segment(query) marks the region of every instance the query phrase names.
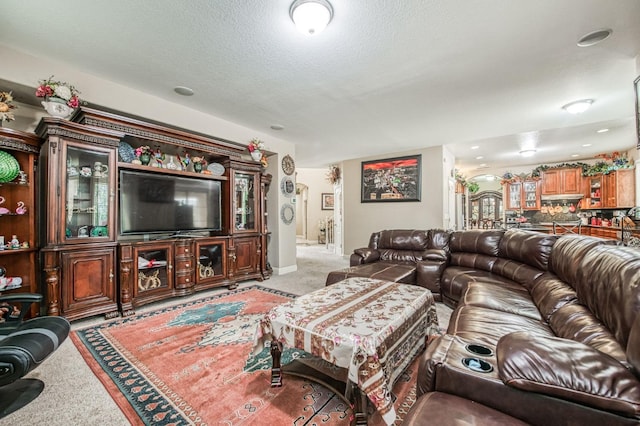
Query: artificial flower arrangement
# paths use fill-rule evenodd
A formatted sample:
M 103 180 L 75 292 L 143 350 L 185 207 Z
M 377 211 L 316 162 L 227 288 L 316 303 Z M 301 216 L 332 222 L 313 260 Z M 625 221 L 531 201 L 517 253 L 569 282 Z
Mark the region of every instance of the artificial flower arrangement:
M 11 92 L 0 92 L 0 121 L 11 121 L 15 119 L 11 110 L 16 108 L 16 106 L 12 105 L 13 99 Z
M 143 145 L 145 146 L 141 146 L 135 149 L 135 153 L 136 157 L 140 158 L 142 156 L 140 155 L 146 154 L 150 156 L 154 155 L 154 153 L 152 149 L 147 145 Z
M 53 98 L 58 98 L 64 100 L 67 105 L 72 108 L 77 108 L 80 104 L 81 101 L 79 97 L 80 92 L 72 85 L 64 82 L 53 80 L 54 76 L 52 76 L 47 79 L 39 81 L 39 85 L 35 93 L 36 97 L 41 97 L 46 99 Z
M 253 138 L 248 145 L 248 148 L 249 152 L 260 151 L 264 150 L 264 142 L 256 138 Z

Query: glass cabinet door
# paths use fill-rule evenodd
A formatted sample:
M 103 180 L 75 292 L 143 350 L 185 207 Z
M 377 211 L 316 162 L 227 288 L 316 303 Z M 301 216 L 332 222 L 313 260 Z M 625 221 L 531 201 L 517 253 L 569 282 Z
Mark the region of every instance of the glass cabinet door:
M 238 172 L 234 174 L 234 204 L 233 208 L 234 214 L 234 231 L 256 231 L 256 213 L 257 208 L 256 201 L 256 195 L 255 174 L 249 173 Z
M 66 201 L 65 216 L 65 240 L 69 242 L 89 238 L 101 238 L 110 237 L 113 231 L 109 227 L 109 216 L 112 209 L 110 191 L 111 173 L 116 171 L 110 168 L 110 151 L 92 151 L 69 145 L 66 150 L 65 187 Z
M 522 186 L 521 183 L 510 183 L 508 186 L 508 209 L 519 209 L 522 207 L 521 200 L 521 190 Z

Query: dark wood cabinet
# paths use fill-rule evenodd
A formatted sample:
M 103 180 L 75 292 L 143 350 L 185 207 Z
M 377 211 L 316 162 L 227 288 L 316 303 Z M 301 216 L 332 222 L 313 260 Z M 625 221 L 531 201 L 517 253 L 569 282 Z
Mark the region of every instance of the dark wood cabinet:
M 47 292 L 47 313 L 74 319 L 100 314 L 117 315 L 118 310 L 124 315 L 131 315 L 138 306 L 172 297 L 188 295 L 200 290 L 220 286 L 236 287 L 239 281 L 270 276 L 270 267 L 266 258 L 267 229 L 265 200 L 271 178 L 263 177 L 261 163 L 250 159 L 245 145 L 201 135 L 133 118 L 81 107 L 70 120 L 43 118 L 36 131 L 43 143 L 39 158 L 42 172 L 39 187 L 43 188 L 39 214 L 42 219 L 40 237 L 42 244 L 41 256 Z M 140 215 L 159 214 L 165 210 L 167 222 L 157 221 L 153 229 L 145 228 L 149 221 L 139 220 Z M 151 162 L 145 165 L 134 156 L 135 148 L 147 147 L 154 154 Z M 193 160 L 197 157 L 214 167 L 196 169 Z
M 118 132 L 94 128 L 55 118 L 43 118 L 35 131 L 43 140 L 40 156 L 39 174 L 40 200 L 39 205 L 41 253 L 47 302 L 47 314 L 52 315 L 62 315 L 71 320 L 101 314 L 111 317 L 117 315 L 117 289 L 115 212 L 116 178 L 116 146 L 123 135 Z
M 92 247 L 85 247 L 78 249 L 66 250 L 59 252 L 59 256 L 52 255 L 52 251 L 47 251 L 47 264 L 56 263 L 62 265 L 61 274 L 64 278 L 60 294 L 61 311 L 67 319 L 71 320 L 104 313 L 107 318 L 118 316 L 118 308 L 116 300 L 116 260 L 115 246 L 107 247 L 101 245 Z
M 559 168 L 555 169 L 545 170 L 542 174 L 542 182 L 541 195 L 555 195 L 582 194 L 582 168 Z
M 187 293 L 182 285 L 181 291 L 177 292 L 174 283 L 175 246 L 173 241 L 165 241 L 161 242 L 146 242 L 120 243 L 119 248 L 120 278 L 120 309 L 124 317 L 135 313 L 135 308 L 150 303 L 178 295 Z M 179 246 L 184 250 L 185 245 L 182 241 Z M 181 270 L 183 284 L 185 274 Z M 182 264 L 182 269 L 186 268 Z
M 255 279 L 262 281 L 261 271 L 259 269 L 260 249 L 260 239 L 256 237 L 235 237 L 231 240 L 230 255 L 232 259 L 233 271 L 232 271 L 234 280 L 240 281 L 248 279 Z
M 195 240 L 196 269 L 195 274 L 196 286 L 196 290 L 200 290 L 222 286 L 228 286 L 232 287 L 235 285 L 228 279 L 228 261 L 227 238 L 203 238 Z

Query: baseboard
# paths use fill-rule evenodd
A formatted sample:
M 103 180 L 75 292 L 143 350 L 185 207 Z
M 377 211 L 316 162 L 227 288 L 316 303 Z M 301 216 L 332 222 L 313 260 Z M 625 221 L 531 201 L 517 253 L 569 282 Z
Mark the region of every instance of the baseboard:
M 275 267 L 273 269 L 273 274 L 276 275 L 283 275 L 297 271 L 297 264 L 293 265 L 281 268 Z

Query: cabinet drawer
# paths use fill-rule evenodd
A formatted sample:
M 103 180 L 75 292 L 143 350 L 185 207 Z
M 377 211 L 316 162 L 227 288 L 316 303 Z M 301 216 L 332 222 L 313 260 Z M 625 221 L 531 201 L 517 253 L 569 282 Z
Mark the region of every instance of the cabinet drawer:
M 178 288 L 183 287 L 186 285 L 191 285 L 193 281 L 192 275 L 191 274 L 188 274 L 184 275 L 176 275 L 175 279 L 176 281 L 176 287 Z
M 176 273 L 179 273 L 185 271 L 191 271 L 193 268 L 193 262 L 191 258 L 187 259 L 179 259 L 181 260 L 176 259 L 175 264 L 175 269 Z
M 191 256 L 192 254 L 191 246 L 189 245 L 176 245 L 175 249 L 176 255 L 177 256 Z

